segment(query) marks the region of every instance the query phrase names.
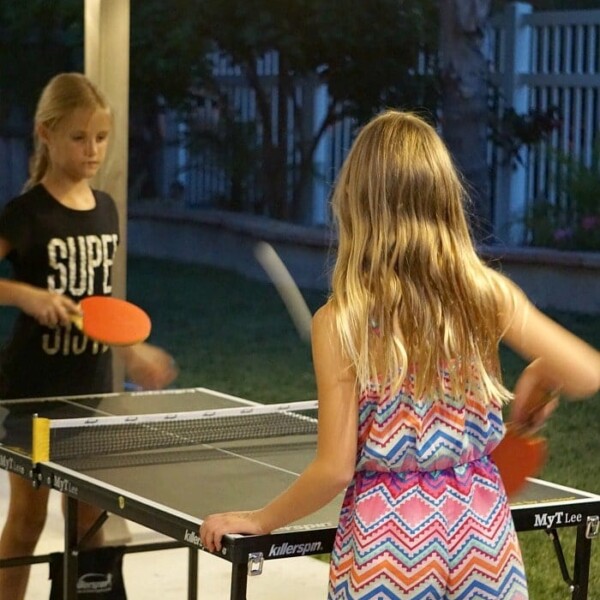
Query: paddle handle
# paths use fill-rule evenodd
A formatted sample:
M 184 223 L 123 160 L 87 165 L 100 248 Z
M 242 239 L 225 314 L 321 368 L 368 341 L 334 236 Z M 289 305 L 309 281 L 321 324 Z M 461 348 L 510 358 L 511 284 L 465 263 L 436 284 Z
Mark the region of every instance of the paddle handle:
M 83 330 L 83 315 L 80 315 L 74 314 L 69 316 L 72 323 L 75 327 L 81 331 Z
M 547 390 L 536 399 L 529 408 L 527 418 L 524 423 L 516 423 L 513 421 L 506 422 L 506 430 L 516 435 L 523 436 L 528 436 L 533 426 L 533 417 L 548 404 L 559 398 L 559 391 L 555 389 L 551 390 Z

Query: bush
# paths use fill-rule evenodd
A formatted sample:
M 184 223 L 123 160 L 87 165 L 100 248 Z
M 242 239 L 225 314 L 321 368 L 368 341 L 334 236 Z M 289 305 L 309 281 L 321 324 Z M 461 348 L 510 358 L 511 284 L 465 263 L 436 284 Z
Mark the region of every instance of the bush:
M 600 137 L 595 144 L 590 163 L 586 164 L 582 159 L 577 159 L 567 156 L 559 156 L 557 160 L 559 181 L 558 189 L 559 193 L 555 203 L 544 198 L 536 200 L 532 203 L 526 221 L 528 243 L 533 246 L 545 246 L 567 250 L 600 251 Z

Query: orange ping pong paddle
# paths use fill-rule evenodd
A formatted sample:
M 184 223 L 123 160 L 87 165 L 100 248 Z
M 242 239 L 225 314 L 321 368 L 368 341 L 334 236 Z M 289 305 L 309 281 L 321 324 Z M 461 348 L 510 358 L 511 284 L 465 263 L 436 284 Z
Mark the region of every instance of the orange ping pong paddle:
M 136 305 L 122 299 L 106 296 L 90 296 L 81 300 L 80 307 L 83 314 L 72 317 L 74 325 L 91 339 L 108 345 L 125 346 L 140 343 L 149 337 L 151 329 L 151 320 L 145 311 Z
M 506 434 L 498 446 L 490 453 L 499 471 L 508 497 L 515 495 L 525 484 L 528 477 L 535 476 L 542 468 L 547 458 L 547 440 L 540 436 L 531 436 L 522 434 L 515 428 L 511 428 L 508 423 Z

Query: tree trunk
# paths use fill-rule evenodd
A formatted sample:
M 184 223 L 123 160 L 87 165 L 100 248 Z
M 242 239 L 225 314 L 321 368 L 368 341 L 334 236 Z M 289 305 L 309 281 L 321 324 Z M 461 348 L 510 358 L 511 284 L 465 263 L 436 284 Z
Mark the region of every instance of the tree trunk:
M 280 106 L 278 104 L 277 142 L 273 143 L 274 133 L 274 127 L 270 94 L 264 87 L 256 69 L 256 62 L 253 58 L 245 64 L 245 73 L 248 82 L 255 92 L 257 108 L 263 128 L 262 138 L 260 180 L 262 200 L 256 211 L 262 214 L 266 211 L 267 216 L 282 219 L 286 201 L 281 192 L 283 177 L 282 172 L 282 151 L 279 145 L 281 126 Z M 281 96 L 281 83 L 278 92 Z
M 273 122 L 272 114 L 271 95 L 263 86 L 254 64 L 246 64 L 246 74 L 248 82 L 256 94 L 257 107 L 263 127 L 261 177 L 261 194 L 263 198 L 262 208 L 266 209 L 268 216 L 280 219 L 287 219 L 287 126 L 288 120 L 287 101 L 290 88 L 290 84 L 284 55 L 280 52 L 276 111 L 277 117 L 277 123 Z
M 286 56 L 283 51 L 279 49 L 279 65 L 277 99 L 277 143 L 273 158 L 272 172 L 274 179 L 272 186 L 274 217 L 285 220 L 289 217 L 287 180 L 288 166 L 288 100 L 292 92 Z
M 457 166 L 466 180 L 469 192 L 473 201 L 472 222 L 476 238 L 481 241 L 491 234 L 492 216 L 490 174 L 487 162 L 487 132 L 488 110 L 487 93 L 489 65 L 484 52 L 484 36 L 491 9 L 491 0 L 439 0 L 442 98 L 442 134 Z

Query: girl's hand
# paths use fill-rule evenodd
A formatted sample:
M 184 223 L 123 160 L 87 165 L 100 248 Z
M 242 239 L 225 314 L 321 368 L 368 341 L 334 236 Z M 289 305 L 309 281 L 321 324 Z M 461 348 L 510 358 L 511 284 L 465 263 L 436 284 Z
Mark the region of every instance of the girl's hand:
M 258 518 L 258 511 L 246 511 L 244 512 L 234 512 L 214 514 L 207 517 L 202 524 L 200 528 L 200 536 L 203 547 L 211 552 L 220 551 L 222 546 L 221 540 L 223 535 L 233 533 L 258 535 L 269 533 L 262 526 Z
M 163 389 L 173 382 L 180 373 L 173 357 L 164 350 L 154 345 L 147 343 L 141 343 L 130 347 L 122 349 L 127 377 L 132 383 L 145 390 Z
M 515 386 L 514 397 L 510 413 L 510 422 L 521 432 L 525 434 L 532 434 L 540 429 L 558 406 L 559 394 L 553 383 L 544 376 L 539 368 L 540 364 L 538 359 L 526 367 L 519 378 Z
M 81 315 L 81 311 L 77 304 L 70 298 L 61 294 L 38 288 L 28 286 L 20 295 L 21 299 L 18 305 L 21 310 L 32 317 L 41 325 L 52 328 L 61 325 L 68 325 L 73 315 Z

